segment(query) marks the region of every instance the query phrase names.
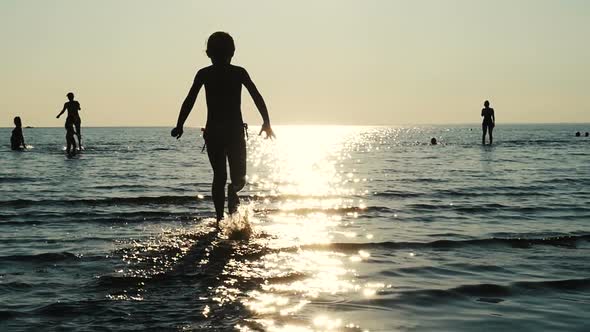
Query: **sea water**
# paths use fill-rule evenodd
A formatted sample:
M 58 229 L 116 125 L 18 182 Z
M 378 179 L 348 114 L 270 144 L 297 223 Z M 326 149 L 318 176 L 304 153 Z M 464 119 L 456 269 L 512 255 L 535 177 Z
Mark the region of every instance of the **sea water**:
M 447 331 L 497 330 L 524 331 L 588 331 L 590 290 L 590 138 L 573 136 L 576 131 L 590 131 L 590 125 L 497 125 L 494 146 L 481 146 L 481 129 L 478 125 L 369 127 L 323 126 L 285 126 L 275 128 L 277 139 L 271 142 L 251 134 L 248 143 L 248 179 L 241 196 L 243 216 L 226 217 L 217 231 L 210 193 L 212 174 L 198 129 L 188 129 L 180 141 L 169 137 L 169 128 L 83 128 L 85 151 L 70 159 L 64 154 L 64 129 L 36 128 L 23 130 L 30 149 L 21 153 L 9 151 L 10 128 L 0 130 L 6 142 L 0 148 L 0 331 L 194 330 L 289 331 Z M 440 144 L 428 144 L 433 136 Z

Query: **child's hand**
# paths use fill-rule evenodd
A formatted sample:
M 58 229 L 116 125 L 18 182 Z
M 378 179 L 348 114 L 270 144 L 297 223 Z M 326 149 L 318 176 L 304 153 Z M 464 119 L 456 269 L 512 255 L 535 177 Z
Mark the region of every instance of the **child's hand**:
M 176 137 L 178 139 L 182 136 L 183 132 L 183 128 L 181 127 L 177 127 L 173 129 L 172 128 L 171 135 L 172 137 Z
M 261 129 L 259 133 L 259 137 L 264 131 L 266 134 L 265 140 L 266 139 L 270 138 L 272 139 L 276 138 L 276 137 L 270 125 L 271 124 L 263 124 Z

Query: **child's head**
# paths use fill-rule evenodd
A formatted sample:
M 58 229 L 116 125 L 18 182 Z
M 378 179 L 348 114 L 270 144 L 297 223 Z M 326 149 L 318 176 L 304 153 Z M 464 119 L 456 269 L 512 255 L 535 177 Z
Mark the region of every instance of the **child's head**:
M 219 31 L 212 34 L 209 38 L 207 42 L 207 48 L 206 53 L 213 63 L 229 63 L 234 54 L 235 50 L 235 45 L 232 37 L 228 33 Z
M 17 115 L 14 119 L 14 123 L 16 127 L 22 127 L 22 125 L 21 118 L 18 116 Z
M 67 95 L 67 97 L 71 102 L 74 98 L 74 94 L 71 92 L 70 91 Z
M 484 103 L 484 107 L 488 108 L 490 104 L 490 103 L 487 99 Z

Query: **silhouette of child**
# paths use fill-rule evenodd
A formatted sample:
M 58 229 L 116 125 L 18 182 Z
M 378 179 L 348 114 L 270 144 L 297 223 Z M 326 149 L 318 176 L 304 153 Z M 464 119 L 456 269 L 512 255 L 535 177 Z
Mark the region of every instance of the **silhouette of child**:
M 75 133 L 78 138 L 78 148 L 81 149 L 81 120 L 79 114 L 79 112 L 81 109 L 79 102 L 74 100 L 74 95 L 71 91 L 66 95 L 69 101 L 64 104 L 62 111 L 58 114 L 56 118 L 59 118 L 67 109 L 68 113 L 66 120 L 66 133 L 68 130 L 68 124 L 76 129 Z
M 235 51 L 234 39 L 226 32 L 215 32 L 208 38 L 206 54 L 211 59 L 212 65 L 201 69 L 197 72 L 193 83 L 182 105 L 176 127 L 170 132 L 173 137 L 180 138 L 183 133 L 183 126 L 193 107 L 200 89 L 204 85 L 205 89 L 207 108 L 207 121 L 203 136 L 207 147 L 208 156 L 213 172 L 212 195 L 218 222 L 223 219 L 225 199 L 225 187 L 227 179 L 227 163 L 229 163 L 230 176 L 231 182 L 228 186 L 228 210 L 230 214 L 236 212 L 239 204 L 239 198 L 237 194 L 245 185 L 246 165 L 246 144 L 244 134 L 244 124 L 241 112 L 241 95 L 242 85 L 246 87 L 263 119 L 263 123 L 259 135 L 265 132 L 267 138 L 274 138 L 275 136 L 271 127 L 267 108 L 262 96 L 244 68 L 230 64 Z
M 14 120 L 15 128 L 13 129 L 11 137 L 11 149 L 14 150 L 22 150 L 26 148 L 22 127 L 22 125 L 21 118 L 18 116 L 14 118 Z

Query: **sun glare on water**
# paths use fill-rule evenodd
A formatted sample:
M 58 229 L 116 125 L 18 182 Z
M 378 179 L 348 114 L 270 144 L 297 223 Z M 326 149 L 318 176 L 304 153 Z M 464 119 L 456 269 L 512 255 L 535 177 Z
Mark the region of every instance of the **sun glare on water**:
M 355 194 L 354 189 L 346 184 L 354 181 L 355 176 L 350 169 L 345 170 L 341 164 L 350 157 L 350 147 L 361 139 L 359 134 L 367 128 L 336 126 L 290 126 L 276 129 L 278 138 L 273 141 L 258 139 L 249 144 L 249 190 L 255 194 L 258 211 L 264 215 L 265 221 L 257 225 L 258 231 L 264 234 L 264 247 L 269 250 L 255 261 L 240 262 L 230 265 L 224 272 L 237 278 L 255 275 L 260 282 L 258 286 L 243 292 L 239 297 L 241 302 L 252 314 L 251 322 L 257 323 L 255 329 L 262 328 L 268 331 L 337 331 L 341 330 L 360 331 L 353 322 L 347 322 L 344 317 L 337 317 L 329 313 L 314 313 L 313 302 L 323 297 L 336 297 L 351 293 L 363 297 L 371 297 L 378 291 L 379 287 L 367 287 L 355 279 L 354 264 L 371 257 L 367 251 L 351 254 L 330 250 L 329 245 L 344 217 L 353 218 L 358 214 L 344 212 L 351 210 L 362 210 L 363 205 L 360 200 L 352 198 Z M 252 326 L 238 323 L 237 328 L 243 331 L 251 331 Z

